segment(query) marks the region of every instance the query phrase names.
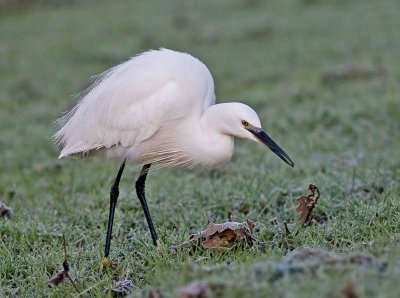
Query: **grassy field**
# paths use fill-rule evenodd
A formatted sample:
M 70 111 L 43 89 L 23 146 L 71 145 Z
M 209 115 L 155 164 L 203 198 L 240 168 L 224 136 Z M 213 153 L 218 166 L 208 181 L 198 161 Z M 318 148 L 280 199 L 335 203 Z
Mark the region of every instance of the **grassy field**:
M 49 289 L 47 280 L 62 268 L 63 254 L 62 233 L 66 236 L 72 275 L 84 297 L 104 296 L 105 289 L 112 286 L 113 272 L 100 270 L 108 212 L 109 190 L 119 165 L 118 161 L 58 159 L 50 137 L 55 132 L 54 120 L 73 103 L 71 97 L 89 85 L 88 78 L 146 49 L 163 47 L 190 52 L 208 65 L 215 79 L 217 100 L 221 102 L 235 100 L 245 102 L 257 110 L 266 129 L 294 160 L 296 167 L 292 169 L 263 147 L 249 142 L 237 141 L 233 161 L 225 166 L 211 171 L 199 170 L 193 172 L 162 170 L 150 174 L 147 186 L 149 208 L 164 246 L 162 255 L 154 249 L 134 188 L 139 169 L 131 165 L 127 167 L 120 186 L 121 193 L 116 213 L 111 256 L 123 271 L 131 269 L 132 297 L 175 297 L 180 287 L 195 282 L 204 282 L 218 297 L 400 297 L 400 54 L 400 6 L 397 0 L 373 1 L 260 1 L 151 1 L 55 1 L 3 11 L 0 18 L 0 200 L 13 209 L 12 219 L 0 218 L 0 297 L 70 297 L 78 294 L 70 282 Z M 256 221 L 254 237 L 266 244 L 223 251 L 169 249 L 184 242 L 190 233 L 202 230 L 209 222 L 242 221 L 248 219 Z M 316 212 L 318 221 L 304 229 L 297 223 L 296 198 L 306 191 L 309 183 L 315 183 L 322 192 Z M 275 226 L 269 221 L 275 217 L 288 222 L 291 234 L 287 235 L 282 224 Z M 242 206 L 249 209 L 245 215 Z

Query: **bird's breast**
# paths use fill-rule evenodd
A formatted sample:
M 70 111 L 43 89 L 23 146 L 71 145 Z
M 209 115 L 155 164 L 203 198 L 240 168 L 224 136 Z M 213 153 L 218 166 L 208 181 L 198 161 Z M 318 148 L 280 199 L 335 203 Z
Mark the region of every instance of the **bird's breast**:
M 202 129 L 198 122 L 190 121 L 176 121 L 166 125 L 150 138 L 142 142 L 138 145 L 130 149 L 128 153 L 129 158 L 134 160 L 139 164 L 144 164 L 151 163 L 175 167 L 179 166 L 184 167 L 191 168 L 196 166 L 213 167 L 225 162 L 229 161 L 232 156 L 234 147 L 234 140 L 232 136 L 224 134 L 211 130 L 206 130 Z

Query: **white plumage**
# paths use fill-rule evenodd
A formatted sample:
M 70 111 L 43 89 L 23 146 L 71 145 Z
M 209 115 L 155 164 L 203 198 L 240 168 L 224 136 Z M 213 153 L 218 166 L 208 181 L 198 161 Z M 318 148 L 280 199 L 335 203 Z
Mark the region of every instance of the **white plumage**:
M 233 152 L 234 136 L 261 142 L 242 122 L 246 121 L 253 127 L 261 127 L 257 114 L 248 106 L 238 103 L 215 104 L 215 99 L 213 78 L 205 65 L 197 59 L 188 54 L 164 49 L 145 52 L 101 74 L 90 88 L 82 94 L 78 103 L 68 114 L 59 120 L 61 128 L 55 135 L 55 139 L 61 151 L 59 158 L 70 155 L 81 156 L 94 153 L 106 155 L 111 158 L 128 158 L 139 164 L 155 164 L 159 166 L 181 166 L 192 167 L 196 165 L 213 166 L 230 159 Z
M 190 55 L 165 49 L 154 51 L 148 51 L 100 75 L 91 88 L 82 94 L 79 102 L 67 115 L 59 120 L 60 129 L 55 135 L 55 139 L 61 151 L 59 158 L 70 155 L 81 156 L 88 154 L 101 154 L 113 158 L 121 158 L 122 162 L 110 193 L 110 209 L 104 255 L 107 264 L 109 255 L 114 214 L 119 192 L 119 183 L 127 159 L 133 160 L 137 164 L 142 164 L 143 168 L 136 183 L 136 191 L 147 221 L 154 245 L 160 244 L 148 208 L 144 191 L 146 178 L 150 167 L 179 166 L 192 167 L 198 165 L 212 167 L 231 158 L 234 146 L 234 137 L 246 138 L 266 145 L 288 164 L 293 166 L 293 162 L 281 148 L 262 130 L 258 115 L 249 107 L 240 103 L 215 104 L 214 85 L 212 76 L 204 64 Z

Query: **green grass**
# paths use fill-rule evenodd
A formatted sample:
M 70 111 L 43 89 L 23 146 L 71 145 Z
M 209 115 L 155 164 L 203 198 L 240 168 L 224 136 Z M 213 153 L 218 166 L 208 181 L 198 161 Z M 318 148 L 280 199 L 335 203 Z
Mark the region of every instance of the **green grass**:
M 15 210 L 12 220 L 0 219 L 0 296 L 23 297 L 69 297 L 77 294 L 70 282 L 52 289 L 47 286 L 47 280 L 60 269 L 63 256 L 62 233 L 66 235 L 72 275 L 87 297 L 101 296 L 112 283 L 112 272 L 96 270 L 101 262 L 108 210 L 108 193 L 118 167 L 118 161 L 105 162 L 95 158 L 84 160 L 57 160 L 57 153 L 50 138 L 55 129 L 53 121 L 73 103 L 70 96 L 88 86 L 88 78 L 146 49 L 164 47 L 190 52 L 208 65 L 215 79 L 217 99 L 221 102 L 233 99 L 247 103 L 257 110 L 266 129 L 295 161 L 296 167 L 291 169 L 263 147 L 253 143 L 237 141 L 234 160 L 226 166 L 210 171 L 199 170 L 192 172 L 162 170 L 150 174 L 147 185 L 149 209 L 166 250 L 162 256 L 154 250 L 140 206 L 135 196 L 134 183 L 140 170 L 131 165 L 127 167 L 120 186 L 121 193 L 116 213 L 111 255 L 121 268 L 132 270 L 131 278 L 135 286 L 131 295 L 141 297 L 158 290 L 166 297 L 174 297 L 178 288 L 191 282 L 204 281 L 220 286 L 217 297 L 346 297 L 343 290 L 351 281 L 359 297 L 400 297 L 400 187 L 398 182 L 400 177 L 400 6 L 397 0 L 373 1 L 191 1 L 83 1 L 56 2 L 4 12 L 0 17 L 0 200 Z M 254 247 L 224 252 L 169 250 L 187 239 L 189 233 L 203 229 L 210 222 L 225 222 L 230 218 L 236 221 L 257 220 L 254 237 L 265 242 L 265 248 Z M 307 190 L 309 182 L 318 185 L 321 192 L 318 211 L 326 214 L 327 220 L 302 230 L 296 222 L 296 197 Z M 290 263 L 292 249 L 315 248 L 340 256 L 359 254 L 374 256 L 374 262 L 366 264 L 329 264 L 316 257 L 314 262 L 297 260 Z M 352 66 L 369 68 L 384 67 L 386 74 L 326 82 L 322 80 L 324 74 L 340 71 Z M 281 227 L 276 228 L 268 221 L 275 217 L 288 221 L 293 234 L 286 236 Z M 249 214 L 243 214 L 237 210 L 241 203 L 249 203 Z

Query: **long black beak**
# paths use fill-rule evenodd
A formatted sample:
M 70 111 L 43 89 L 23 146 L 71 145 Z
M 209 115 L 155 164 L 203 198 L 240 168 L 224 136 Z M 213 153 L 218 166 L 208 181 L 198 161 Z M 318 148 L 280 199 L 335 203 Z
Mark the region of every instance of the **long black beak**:
M 260 141 L 267 146 L 277 155 L 285 162 L 292 167 L 294 167 L 294 164 L 290 157 L 286 154 L 284 150 L 280 148 L 264 130 L 260 128 L 254 127 L 247 129 L 252 133 L 253 133 L 256 138 Z

